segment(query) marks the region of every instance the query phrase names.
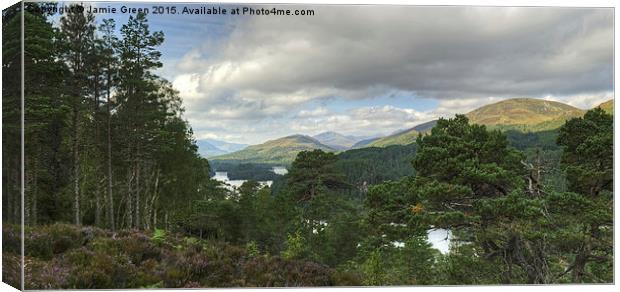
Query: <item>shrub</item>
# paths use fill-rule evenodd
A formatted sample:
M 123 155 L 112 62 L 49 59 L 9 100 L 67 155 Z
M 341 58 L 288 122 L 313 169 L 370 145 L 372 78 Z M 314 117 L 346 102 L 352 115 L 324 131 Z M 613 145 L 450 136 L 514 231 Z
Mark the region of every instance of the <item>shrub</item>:
M 156 231 L 149 236 L 139 230 L 124 230 L 114 234 L 93 228 L 57 224 L 27 229 L 28 247 L 33 248 L 27 257 L 26 274 L 26 287 L 30 289 L 86 289 L 151 288 L 242 287 L 255 286 L 259 287 L 290 286 L 325 286 L 340 282 L 355 283 L 355 278 L 345 274 L 334 274 L 334 270 L 326 266 L 311 262 L 260 255 L 256 243 L 251 242 L 244 246 L 236 246 L 224 242 L 174 236 L 163 231 Z M 18 269 L 4 269 L 3 275 L 7 281 L 15 280 L 19 284 L 19 256 L 6 251 L 3 255 L 6 264 L 13 265 Z M 289 253 L 297 258 L 304 249 L 300 234 L 296 233 L 290 237 Z M 13 234 L 9 227 L 3 234 Z
M 287 237 L 286 246 L 286 250 L 283 251 L 282 255 L 286 260 L 298 259 L 303 258 L 307 252 L 307 247 L 305 243 L 305 240 L 301 234 L 301 233 L 298 229 L 293 235 L 289 234 Z
M 260 254 L 258 248 L 258 246 L 255 241 L 251 241 L 246 244 L 246 254 L 247 252 L 248 256 L 253 257 L 257 256 Z
M 164 244 L 166 241 L 166 234 L 165 230 L 161 229 L 155 229 L 151 238 L 152 241 L 157 244 L 160 245 Z
M 2 252 L 2 280 L 8 284 L 14 287 L 19 289 L 21 285 L 20 286 L 21 280 L 21 257 L 17 254 L 10 252 Z

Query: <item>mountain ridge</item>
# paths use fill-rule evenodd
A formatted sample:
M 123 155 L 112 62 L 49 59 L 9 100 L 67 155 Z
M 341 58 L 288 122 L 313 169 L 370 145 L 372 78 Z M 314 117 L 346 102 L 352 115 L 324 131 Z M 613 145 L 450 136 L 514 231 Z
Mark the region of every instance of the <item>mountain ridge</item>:
M 597 107 L 603 109 L 605 112 L 613 115 L 614 113 L 614 99 L 611 99 L 602 103 L 595 107 Z
M 469 118 L 470 122 L 504 130 L 535 131 L 541 131 L 554 129 L 559 127 L 567 120 L 571 118 L 583 116 L 586 111 L 561 102 L 529 98 L 513 98 L 485 105 L 469 112 L 465 115 Z
M 324 151 L 335 152 L 339 150 L 323 144 L 316 139 L 310 136 L 298 134 L 294 134 L 280 138 L 267 141 L 261 144 L 249 146 L 242 150 L 231 153 L 213 157 L 210 159 L 218 161 L 233 161 L 243 163 L 256 163 L 275 164 L 279 165 L 292 163 L 299 152 L 303 151 L 319 149 Z
M 368 144 L 367 147 L 383 147 L 391 145 L 405 145 L 413 143 L 416 139 L 420 133 L 427 133 L 437 124 L 437 120 L 432 120 L 417 125 L 411 128 L 405 130 L 399 131 L 393 134 L 376 140 Z
M 216 156 L 230 153 L 241 150 L 247 147 L 247 144 L 234 143 L 208 138 L 195 140 L 198 147 L 198 151 L 201 156 L 208 158 Z
M 361 137 L 350 135 L 345 135 L 332 131 L 326 131 L 311 137 L 314 138 L 323 144 L 331 147 L 338 150 L 347 150 L 349 149 L 358 142 L 366 138 L 367 137 Z
M 244 162 L 277 163 L 291 163 L 299 151 L 318 149 L 333 152 L 370 147 L 386 147 L 392 145 L 406 145 L 414 143 L 419 134 L 428 133 L 437 124 L 437 120 L 432 120 L 408 129 L 399 131 L 384 137 L 361 139 L 353 143 L 354 139 L 362 137 L 349 136 L 330 131 L 311 136 L 296 134 L 268 141 L 258 145 L 249 146 L 243 150 L 214 157 L 211 159 L 222 160 L 229 159 Z M 560 102 L 528 98 L 515 98 L 500 101 L 482 106 L 465 114 L 469 118 L 470 122 L 485 125 L 489 128 L 503 130 L 516 130 L 522 132 L 534 132 L 551 130 L 559 128 L 568 119 L 582 116 L 587 111 Z M 613 114 L 613 98 L 597 106 Z

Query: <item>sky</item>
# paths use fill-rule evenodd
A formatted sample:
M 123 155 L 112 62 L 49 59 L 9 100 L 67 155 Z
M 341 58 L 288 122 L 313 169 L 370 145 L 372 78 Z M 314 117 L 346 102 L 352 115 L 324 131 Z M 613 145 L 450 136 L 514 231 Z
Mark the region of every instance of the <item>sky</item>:
M 509 98 L 526 97 L 560 101 L 586 110 L 613 97 L 613 10 L 608 8 L 408 6 L 345 5 L 297 6 L 276 5 L 277 8 L 314 9 L 315 16 L 278 16 L 148 15 L 151 31 L 164 31 L 166 41 L 160 48 L 164 65 L 157 73 L 171 81 L 183 99 L 186 117 L 198 139 L 208 138 L 237 143 L 254 144 L 293 134 L 313 135 L 327 131 L 360 136 L 386 135 L 440 117 L 450 117 L 457 113 L 464 113 L 486 104 Z M 114 17 L 119 26 L 129 18 L 127 14 L 97 15 L 98 19 Z M 172 3 L 179 9 L 204 5 Z M 231 9 L 237 5 L 219 5 Z M 110 3 L 120 9 L 121 3 Z M 146 7 L 151 4 L 137 4 Z

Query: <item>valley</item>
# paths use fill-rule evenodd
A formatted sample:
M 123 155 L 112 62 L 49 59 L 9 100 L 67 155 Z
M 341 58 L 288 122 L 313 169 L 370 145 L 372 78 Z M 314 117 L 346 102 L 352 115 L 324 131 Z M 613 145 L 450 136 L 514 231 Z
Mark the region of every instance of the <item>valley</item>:
M 613 9 L 504 8 L 315 5 L 299 11 L 318 11 L 311 18 L 277 15 L 243 18 L 222 16 L 176 15 L 85 13 L 71 9 L 89 5 L 61 5 L 67 12 L 55 17 L 42 8 L 55 4 L 25 1 L 3 10 L 3 81 L 2 280 L 21 290 L 66 289 L 187 288 L 464 285 L 528 285 L 614 282 L 614 113 L 612 60 Z M 222 9 L 232 9 L 235 4 L 222 4 Z M 201 5 L 184 4 L 200 11 Z
M 290 165 L 297 154 L 302 151 L 317 149 L 337 153 L 355 149 L 374 147 L 382 148 L 394 145 L 406 145 L 414 143 L 419 134 L 427 134 L 437 124 L 437 120 L 422 123 L 410 129 L 402 130 L 387 136 L 358 136 L 346 135 L 335 132 L 325 132 L 312 136 L 300 134 L 296 134 L 272 140 L 256 145 L 233 144 L 225 150 L 213 150 L 209 144 L 199 142 L 200 151 L 211 153 L 207 157 L 212 161 L 232 164 L 251 163 L 278 165 Z M 586 111 L 560 102 L 528 98 L 514 98 L 486 105 L 465 114 L 472 123 L 484 125 L 491 129 L 498 129 L 504 131 L 515 131 L 525 133 L 553 130 L 558 128 L 568 119 L 582 116 Z M 613 111 L 613 100 L 609 100 L 598 106 L 609 112 Z

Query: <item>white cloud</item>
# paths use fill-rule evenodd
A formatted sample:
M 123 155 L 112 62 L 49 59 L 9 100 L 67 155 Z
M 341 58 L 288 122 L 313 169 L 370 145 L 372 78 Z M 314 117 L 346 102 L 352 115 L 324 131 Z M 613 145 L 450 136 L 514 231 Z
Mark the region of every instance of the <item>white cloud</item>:
M 433 118 L 467 112 L 481 105 L 511 97 L 555 98 L 583 108 L 608 98 L 612 88 L 613 34 L 613 9 L 433 7 L 370 6 L 314 6 L 317 15 L 310 17 L 256 17 L 238 18 L 231 33 L 216 42 L 208 41 L 183 56 L 175 69 L 174 84 L 186 102 L 187 116 L 197 133 L 216 133 L 220 136 L 230 135 L 258 142 L 277 135 L 332 130 L 367 134 L 405 128 Z M 333 100 L 360 100 L 385 95 L 393 92 L 407 92 L 420 97 L 437 99 L 439 103 L 436 109 L 422 112 L 408 107 L 364 107 L 348 112 L 329 113 L 329 102 Z M 317 101 L 323 101 L 324 106 L 316 108 Z

